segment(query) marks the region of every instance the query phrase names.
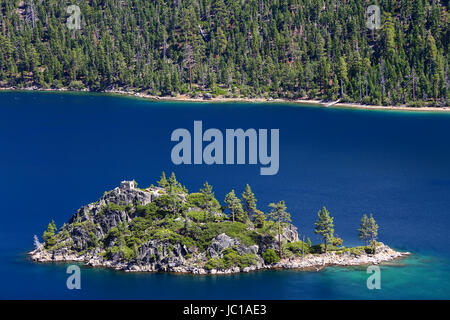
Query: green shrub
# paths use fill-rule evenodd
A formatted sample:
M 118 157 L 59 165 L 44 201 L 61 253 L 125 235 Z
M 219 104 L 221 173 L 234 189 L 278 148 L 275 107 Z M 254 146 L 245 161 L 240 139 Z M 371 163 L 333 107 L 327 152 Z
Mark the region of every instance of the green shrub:
M 69 239 L 70 238 L 70 234 L 69 234 L 68 230 L 65 229 L 65 230 L 60 231 L 57 235 L 57 239 L 62 241 L 65 240 Z
M 192 247 L 197 245 L 195 241 L 191 238 L 190 237 L 182 236 L 180 234 L 179 239 L 180 244 L 186 246 L 188 248 Z
M 125 245 L 123 245 L 119 247 L 117 246 L 115 246 L 108 250 L 106 254 L 107 259 L 112 259 L 118 252 L 119 254 L 120 259 L 122 259 L 128 261 L 135 257 L 134 252 L 134 251 L 127 246 Z
M 150 219 L 142 217 L 136 217 L 131 221 L 130 225 L 130 229 L 133 234 L 134 235 L 139 238 L 143 238 L 146 234 L 146 230 L 152 227 L 154 222 Z
M 82 81 L 74 80 L 69 83 L 68 88 L 71 90 L 80 90 L 84 88 L 84 85 Z
M 126 240 L 125 241 L 126 245 L 130 248 L 136 248 L 136 249 L 140 247 L 141 245 L 145 240 L 141 238 L 139 238 L 134 235 L 130 235 L 125 237 Z
M 242 244 L 249 246 L 256 244 L 260 241 L 261 236 L 257 232 L 253 230 L 247 230 L 247 225 L 243 223 L 239 222 L 232 222 L 226 221 L 221 223 L 213 222 L 209 222 L 203 225 L 195 224 L 188 227 L 187 234 L 191 237 L 196 240 L 198 246 L 204 250 L 211 244 L 213 238 L 222 233 L 224 233 L 233 238 L 237 238 Z
M 219 258 L 212 258 L 208 260 L 205 265 L 205 268 L 209 270 L 214 269 L 222 269 L 226 268 L 224 266 L 223 259 Z
M 205 209 L 206 207 L 206 202 L 204 194 L 200 193 L 192 193 L 187 196 L 187 206 L 191 208 L 196 208 Z M 222 209 L 221 208 L 220 204 L 217 199 L 213 198 L 212 201 L 211 206 L 211 210 L 214 212 L 218 212 Z
M 309 252 L 311 253 L 318 254 L 325 253 L 325 245 L 323 244 L 318 244 L 310 247 Z M 335 251 L 339 251 L 343 248 L 340 248 L 331 244 L 328 244 L 327 248 L 328 252 Z
M 157 229 L 153 234 L 153 238 L 156 239 L 163 241 L 169 241 L 173 243 L 177 241 L 179 236 L 178 234 L 169 229 L 165 228 L 160 228 L 162 229 Z
M 135 208 L 137 215 L 145 217 L 148 219 L 155 219 L 163 216 L 158 215 L 158 207 L 155 202 L 151 202 L 151 203 L 144 205 L 137 205 Z
M 277 233 L 277 226 L 275 222 L 273 221 L 265 221 L 265 222 L 261 230 L 262 233 L 265 234 L 270 235 L 276 237 Z
M 230 248 L 223 250 L 223 260 L 225 268 L 227 269 L 240 263 L 240 256 L 237 252 L 237 251 L 231 248 Z
M 109 246 L 111 242 L 115 241 L 115 245 L 123 245 L 126 243 L 125 239 L 125 235 L 129 236 L 130 232 L 128 228 L 128 224 L 126 223 L 120 223 L 115 227 L 111 228 L 103 239 L 103 244 L 105 244 Z
M 97 247 L 99 242 L 97 237 L 94 232 L 90 231 L 92 232 L 89 232 L 89 242 L 88 246 L 93 248 Z
M 119 237 L 120 233 L 119 229 L 118 227 L 114 227 L 110 229 L 105 237 L 105 239 L 111 239 Z
M 309 250 L 311 254 L 312 253 L 315 254 L 319 254 L 324 252 L 324 245 L 322 244 L 319 244 L 311 246 Z
M 164 226 L 168 229 L 173 230 L 171 231 L 177 232 L 184 227 L 184 225 L 183 221 L 179 220 L 175 221 L 176 220 L 170 217 L 164 219 Z
M 296 255 L 302 255 L 303 246 L 303 242 L 302 241 L 298 241 L 296 242 L 283 244 L 283 250 L 287 250 L 291 252 Z M 305 254 L 308 254 L 309 252 L 309 247 L 306 242 L 304 245 L 304 250 Z
M 157 208 L 157 213 L 160 217 L 164 217 L 168 215 L 173 215 L 172 207 L 173 203 L 173 200 L 169 195 L 165 194 L 166 195 L 162 195 L 156 199 L 154 203 L 156 204 Z
M 240 256 L 241 257 L 238 265 L 241 268 L 249 267 L 256 264 L 257 258 L 255 254 L 251 253 L 247 253 Z
M 227 94 L 227 91 L 218 87 L 219 86 L 213 86 L 211 92 L 212 95 L 215 96 L 219 96 L 219 95 L 223 96 Z
M 214 269 L 228 269 L 232 267 L 237 266 L 242 269 L 242 268 L 249 267 L 255 264 L 257 259 L 256 255 L 251 253 L 240 255 L 238 253 L 234 248 L 228 248 L 223 251 L 223 258 L 213 258 L 209 259 L 205 265 L 205 268 L 209 270 Z
M 196 207 L 200 208 L 204 208 L 206 205 L 206 203 L 204 195 L 201 193 L 192 193 L 188 195 L 186 200 L 189 207 L 194 208 Z
M 193 220 L 193 221 L 198 222 L 205 222 L 205 211 L 194 211 L 192 210 L 187 212 L 187 216 Z
M 331 242 L 333 246 L 334 246 L 338 247 L 343 245 L 343 239 L 338 237 L 334 237 Z
M 358 256 L 363 254 L 364 252 L 365 254 L 365 248 L 364 246 L 360 246 L 358 247 L 348 248 L 345 250 L 351 253 L 351 254 L 358 255 Z
M 266 263 L 271 264 L 277 263 L 280 259 L 280 258 L 277 253 L 276 253 L 274 249 L 267 249 L 262 255 L 263 258 Z

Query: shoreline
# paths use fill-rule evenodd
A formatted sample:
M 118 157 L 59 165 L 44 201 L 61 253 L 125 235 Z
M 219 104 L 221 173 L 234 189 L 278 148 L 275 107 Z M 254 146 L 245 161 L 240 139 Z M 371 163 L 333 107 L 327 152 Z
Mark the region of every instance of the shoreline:
M 241 222 L 225 221 L 225 213 L 217 211 L 217 215 L 221 215 L 222 219 L 214 219 L 214 229 L 202 222 L 198 222 L 192 212 L 200 212 L 201 204 L 194 203 L 197 198 L 192 199 L 192 194 L 178 193 L 190 209 L 185 215 L 184 222 L 179 215 L 176 225 L 155 215 L 161 206 L 157 199 L 168 192 L 161 187 L 137 188 L 137 183 L 133 181 L 122 181 L 119 187 L 107 192 L 97 201 L 81 207 L 58 232 L 53 219 L 44 233 L 44 244 L 40 243 L 38 237 L 34 236 L 35 250 L 28 253 L 34 262 L 78 262 L 91 267 L 101 267 L 128 272 L 166 272 L 200 274 L 228 274 L 268 269 L 279 269 L 320 270 L 329 265 L 345 266 L 376 265 L 406 256 L 411 253 L 397 251 L 378 241 L 370 249 L 366 246 L 350 247 L 337 246 L 334 250 L 324 253 L 321 246 L 311 251 L 313 245 L 309 244 L 306 252 L 299 249 L 300 242 L 296 227 L 289 223 L 277 232 L 282 242 L 294 244 L 297 250 L 286 249 L 286 253 L 282 258 L 275 252 L 277 238 L 269 231 L 273 226 L 268 225 L 268 230 L 256 232 L 255 227 Z M 177 232 L 189 222 L 195 226 L 184 236 Z M 128 221 L 137 228 L 120 227 L 118 221 Z M 208 231 L 201 243 L 200 232 L 198 227 Z M 131 244 L 125 240 L 125 231 L 130 238 Z M 170 178 L 178 183 L 174 175 Z M 141 210 L 136 207 L 139 202 Z M 145 223 L 151 221 L 151 226 Z M 52 235 L 48 239 L 49 231 Z M 306 249 L 302 243 L 302 250 Z M 256 237 L 260 240 L 251 240 Z M 145 238 L 143 232 L 147 234 Z
M 264 270 L 283 270 L 287 269 L 294 270 L 311 272 L 313 271 L 318 272 L 330 266 L 347 267 L 355 266 L 376 265 L 389 262 L 407 257 L 412 254 L 409 252 L 402 252 L 396 251 L 386 245 L 380 243 L 377 254 L 363 254 L 359 255 L 351 254 L 337 254 L 334 252 L 319 254 L 308 254 L 304 257 L 286 258 L 282 259 L 278 263 L 269 265 L 259 263 L 250 267 L 240 268 L 236 266 L 225 270 L 219 270 L 213 269 L 209 270 L 202 266 L 196 265 L 185 265 L 169 267 L 165 266 L 160 268 L 150 265 L 139 265 L 131 263 L 121 262 L 106 261 L 94 255 L 90 256 L 85 255 L 77 256 L 75 254 L 61 255 L 50 254 L 50 252 L 34 250 L 28 253 L 33 262 L 48 263 L 60 262 L 64 263 L 77 262 L 89 267 L 102 267 L 118 271 L 129 272 L 158 272 L 180 274 L 211 275 L 223 275 L 239 273 L 246 273 Z
M 70 90 L 66 88 L 58 89 L 49 89 L 30 87 L 32 88 L 23 88 L 19 89 L 10 87 L 6 88 L 0 86 L 0 91 L 23 92 L 35 91 L 38 92 L 55 92 L 78 93 L 93 93 L 125 96 L 145 99 L 155 101 L 188 102 L 219 103 L 234 103 L 238 102 L 245 103 L 279 103 L 303 105 L 334 109 L 376 110 L 389 111 L 425 112 L 450 112 L 450 107 L 420 107 L 396 106 L 366 105 L 357 103 L 316 100 L 312 99 L 294 99 L 296 100 L 280 99 L 252 98 L 231 98 L 221 97 L 206 99 L 202 97 L 194 98 L 184 95 L 179 95 L 174 97 L 170 96 L 155 96 L 143 93 L 135 92 L 131 92 L 115 89 L 96 92 L 88 89 L 78 90 Z

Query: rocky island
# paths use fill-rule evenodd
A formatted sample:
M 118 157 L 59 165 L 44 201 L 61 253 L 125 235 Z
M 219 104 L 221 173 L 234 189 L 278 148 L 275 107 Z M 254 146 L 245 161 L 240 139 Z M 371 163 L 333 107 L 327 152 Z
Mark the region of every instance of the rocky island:
M 215 198 L 212 187 L 206 182 L 200 192 L 190 193 L 177 180 L 174 174 L 167 180 L 164 172 L 158 185 L 142 189 L 138 187 L 136 181 L 122 181 L 120 186 L 104 194 L 98 201 L 82 207 L 58 231 L 53 220 L 43 235 L 44 244 L 35 236 L 35 250 L 29 253 L 32 259 L 37 262 L 76 261 L 91 266 L 101 266 L 131 272 L 148 272 L 157 271 L 202 274 L 226 274 L 273 268 L 293 268 L 319 270 L 326 265 L 352 265 L 375 264 L 393 260 L 408 254 L 396 251 L 375 240 L 378 228 L 373 217 L 364 215 L 359 230 L 360 237 L 366 245 L 358 247 L 343 247 L 343 240 L 334 236 L 334 221 L 325 207 L 319 213 L 314 232 L 323 237 L 323 244 L 312 245 L 309 239 L 301 241 L 295 226 L 290 223 L 290 217 L 284 201 L 270 204 L 270 211 L 265 213 L 257 209 L 255 196 L 247 184 L 240 200 L 233 190 L 225 197 L 224 206 Z

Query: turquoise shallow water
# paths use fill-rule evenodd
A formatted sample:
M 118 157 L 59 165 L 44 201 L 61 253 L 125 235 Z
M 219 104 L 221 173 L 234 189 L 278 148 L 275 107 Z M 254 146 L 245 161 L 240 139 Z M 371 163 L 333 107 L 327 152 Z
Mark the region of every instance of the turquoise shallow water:
M 69 299 L 76 298 L 99 299 L 401 299 L 450 299 L 450 278 L 447 273 L 450 256 L 449 226 L 450 188 L 450 118 L 449 114 L 327 109 L 280 104 L 200 104 L 150 101 L 102 95 L 19 92 L 0 94 L 0 175 L 1 179 L 0 270 L 3 276 L 0 292 L 1 299 Z M 373 212 L 380 226 L 380 240 L 398 249 L 414 252 L 411 257 L 381 267 L 381 290 L 368 290 L 366 286 L 367 273 L 364 267 L 340 268 L 331 266 L 320 272 L 282 271 L 268 271 L 226 276 L 204 276 L 161 274 L 131 274 L 102 269 L 82 268 L 82 291 L 69 291 L 66 287 L 66 264 L 36 264 L 29 261 L 24 253 L 31 249 L 33 233 L 40 235 L 52 217 L 60 227 L 81 205 L 98 200 L 105 190 L 112 189 L 125 179 L 135 179 L 145 186 L 157 180 L 162 170 L 176 172 L 182 182 L 192 191 L 198 190 L 206 178 L 215 188 L 217 198 L 223 200 L 224 195 L 234 187 L 240 194 L 245 183 L 250 183 L 259 200 L 260 209 L 267 210 L 267 203 L 284 199 L 301 234 L 308 236 L 315 242 L 320 241 L 313 233 L 313 225 L 318 209 L 325 204 L 335 218 L 336 233 L 344 239 L 346 245 L 358 245 L 356 230 L 362 213 Z M 194 120 L 202 120 L 205 128 L 280 128 L 280 170 L 277 176 L 265 177 L 259 175 L 259 166 L 173 166 L 170 160 L 170 133 L 177 128 L 192 128 Z

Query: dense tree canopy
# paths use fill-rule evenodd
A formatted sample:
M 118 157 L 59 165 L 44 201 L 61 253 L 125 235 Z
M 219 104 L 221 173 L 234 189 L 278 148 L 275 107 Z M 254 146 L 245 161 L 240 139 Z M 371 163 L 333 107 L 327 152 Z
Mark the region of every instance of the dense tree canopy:
M 56 0 L 0 0 L 0 86 L 59 88 L 102 90 L 114 88 L 137 90 L 154 95 L 198 94 L 207 91 L 215 95 L 234 97 L 299 98 L 340 99 L 347 101 L 377 104 L 445 105 L 448 93 L 448 40 L 447 1 L 435 0 L 245 0 L 154 0 L 110 0 L 72 1 L 81 8 L 81 30 L 69 30 L 66 25 L 68 2 Z M 371 31 L 366 26 L 366 8 L 375 3 L 381 7 L 381 29 Z

